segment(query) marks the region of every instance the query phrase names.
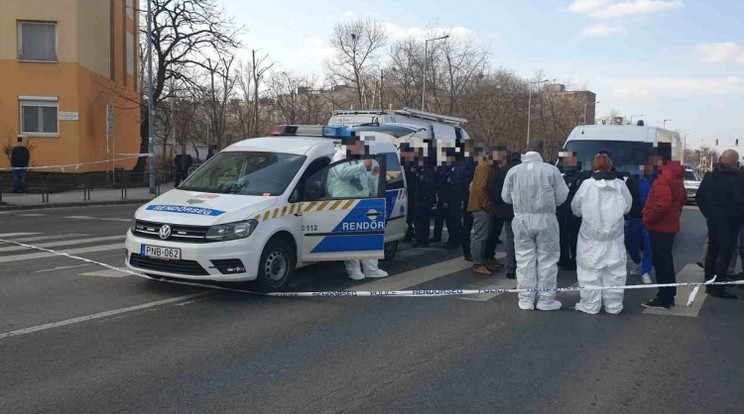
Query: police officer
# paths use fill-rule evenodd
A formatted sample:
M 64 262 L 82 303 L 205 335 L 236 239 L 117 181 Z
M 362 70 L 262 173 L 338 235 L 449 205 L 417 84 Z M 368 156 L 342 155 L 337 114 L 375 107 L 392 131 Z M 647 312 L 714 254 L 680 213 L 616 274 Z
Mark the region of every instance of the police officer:
M 465 164 L 456 160 L 456 155 L 454 150 L 447 152 L 447 166 L 441 178 L 439 197 L 444 214 L 449 236 L 448 240 L 443 247 L 449 249 L 460 247 L 463 241 L 462 224 L 462 207 L 465 195 L 467 191 Z
M 436 167 L 434 171 L 434 179 L 436 191 L 436 205 L 434 215 L 434 225 L 433 236 L 429 242 L 436 243 L 441 242 L 444 223 L 447 215 L 447 212 L 443 205 L 444 203 L 442 197 L 443 193 L 446 191 L 445 186 L 445 178 L 448 168 L 447 163 Z M 448 232 L 451 231 L 448 224 Z
M 431 219 L 431 209 L 436 200 L 436 187 L 434 169 L 427 161 L 423 154 L 417 157 L 418 169 L 417 167 L 416 178 L 415 211 L 414 224 L 416 240 L 412 245 L 415 247 L 427 247 L 429 244 L 429 237 L 430 231 L 429 227 Z
M 413 241 L 415 237 L 415 229 L 416 197 L 417 171 L 417 166 L 415 162 L 416 154 L 408 143 L 401 143 L 401 147 L 400 147 L 406 182 L 407 184 L 407 215 L 406 217 L 407 229 L 404 241 L 409 242 Z

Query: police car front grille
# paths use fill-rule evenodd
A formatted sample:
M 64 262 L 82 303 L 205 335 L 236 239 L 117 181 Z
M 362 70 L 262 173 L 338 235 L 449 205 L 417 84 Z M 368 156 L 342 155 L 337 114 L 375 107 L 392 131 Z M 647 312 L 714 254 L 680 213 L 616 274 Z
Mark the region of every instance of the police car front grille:
M 154 259 L 134 253 L 130 257 L 130 263 L 133 267 L 142 269 L 165 272 L 186 275 L 197 276 L 210 274 L 197 262 L 188 260 L 164 260 Z
M 141 237 L 155 239 L 161 239 L 159 233 L 161 226 L 168 224 L 171 228 L 171 235 L 168 240 L 180 241 L 190 243 L 204 243 L 213 241 L 205 238 L 209 227 L 201 226 L 193 226 L 164 223 L 159 223 L 137 220 L 135 227 L 134 233 Z

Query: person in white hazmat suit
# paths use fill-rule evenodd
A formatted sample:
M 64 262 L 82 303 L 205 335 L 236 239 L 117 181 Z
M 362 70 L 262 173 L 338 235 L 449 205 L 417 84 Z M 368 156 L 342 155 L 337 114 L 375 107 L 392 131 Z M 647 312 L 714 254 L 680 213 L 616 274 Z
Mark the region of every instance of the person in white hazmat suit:
M 584 180 L 571 203 L 571 208 L 575 216 L 582 218 L 577 245 L 577 277 L 579 285 L 586 288 L 601 287 L 625 286 L 627 274 L 626 259 L 626 250 L 624 240 L 624 215 L 628 213 L 632 206 L 632 197 L 624 181 L 616 176 L 612 170 L 612 163 L 608 156 L 600 154 L 596 157 L 592 167 L 593 173 L 591 179 Z M 581 301 L 575 305 L 575 309 L 590 314 L 597 314 L 603 304 L 606 313 L 617 314 L 623 310 L 624 289 L 609 289 L 607 290 L 580 290 Z
M 514 218 L 512 222 L 517 266 L 516 276 L 518 289 L 549 289 L 541 292 L 519 292 L 519 308 L 523 310 L 534 310 L 537 295 L 537 309 L 547 311 L 560 309 L 562 305 L 555 298 L 557 284 L 558 262 L 560 255 L 560 243 L 559 226 L 556 215 L 556 207 L 566 202 L 569 190 L 560 172 L 555 166 L 545 163 L 537 151 L 529 151 L 521 157 L 522 163 L 510 169 L 506 176 L 501 196 L 506 203 L 514 205 Z
M 339 165 L 329 170 L 327 180 L 327 194 L 331 197 L 343 197 L 347 198 L 360 197 L 367 197 L 376 195 L 379 182 L 379 166 L 375 160 L 365 159 Z M 363 260 L 348 260 L 344 262 L 348 277 L 354 280 L 361 280 L 365 278 L 382 278 L 387 277 L 388 273 L 378 267 L 378 259 L 367 259 Z M 347 155 L 364 155 L 364 142 L 353 137 L 348 140 L 348 145 L 338 146 L 332 160 L 333 163 L 347 159 Z

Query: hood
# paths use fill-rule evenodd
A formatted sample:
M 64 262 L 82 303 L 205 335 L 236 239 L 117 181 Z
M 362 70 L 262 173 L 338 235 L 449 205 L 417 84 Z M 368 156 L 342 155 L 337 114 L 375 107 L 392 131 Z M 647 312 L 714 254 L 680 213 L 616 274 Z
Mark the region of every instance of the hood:
M 601 191 L 620 191 L 620 185 L 625 185 L 625 184 L 617 180 L 616 174 L 613 172 L 605 172 L 597 171 L 592 174 L 590 182 Z
M 543 159 L 539 153 L 534 151 L 529 151 L 521 157 L 521 163 L 538 162 L 543 162 Z
M 660 174 L 669 178 L 679 179 L 681 180 L 685 175 L 685 170 L 679 162 L 672 161 L 665 165 L 661 167 Z
M 275 205 L 278 201 L 278 197 L 269 197 L 229 194 L 207 193 L 174 189 L 158 197 L 139 208 L 135 214 L 135 219 L 173 224 L 194 225 L 208 226 L 245 220 Z

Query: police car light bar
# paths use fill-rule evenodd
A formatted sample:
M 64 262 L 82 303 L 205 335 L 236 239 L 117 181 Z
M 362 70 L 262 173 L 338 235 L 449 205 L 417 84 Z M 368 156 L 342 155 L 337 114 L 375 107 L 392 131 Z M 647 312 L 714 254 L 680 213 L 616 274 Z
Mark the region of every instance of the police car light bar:
M 298 136 L 315 137 L 338 138 L 351 135 L 352 134 L 349 130 L 342 126 L 305 125 L 276 125 L 271 128 L 270 135 L 273 136 Z

